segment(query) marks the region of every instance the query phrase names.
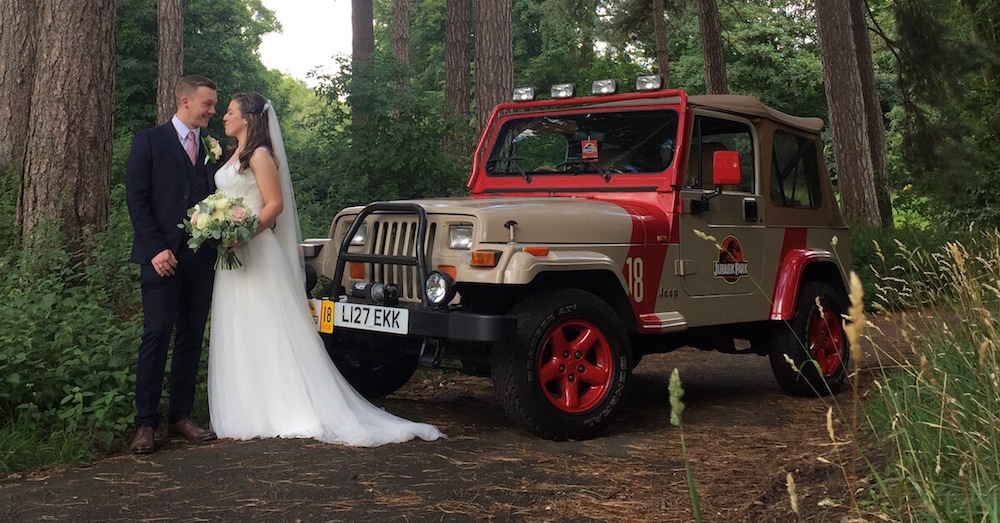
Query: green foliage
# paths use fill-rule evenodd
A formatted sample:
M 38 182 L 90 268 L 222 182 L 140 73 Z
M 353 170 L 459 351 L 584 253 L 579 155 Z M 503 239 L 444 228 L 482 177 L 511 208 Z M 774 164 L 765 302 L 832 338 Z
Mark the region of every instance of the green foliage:
M 76 463 L 93 459 L 96 455 L 92 448 L 90 437 L 85 432 L 58 430 L 52 431 L 40 430 L 37 424 L 25 416 L 20 416 L 16 419 L 5 423 L 0 429 L 0 475 L 22 470 L 26 470 L 67 463 Z
M 436 95 L 420 92 L 414 87 L 401 87 L 402 72 L 389 60 L 377 55 L 368 77 L 353 76 L 346 65 L 340 74 L 321 78 L 321 90 L 327 102 L 327 110 L 310 119 L 320 133 L 311 146 L 321 152 L 316 171 L 307 178 L 297 180 L 296 195 L 305 236 L 315 231 L 326 231 L 335 212 L 348 205 L 363 204 L 378 200 L 401 199 L 465 194 L 464 184 L 470 160 L 449 155 L 441 146 L 450 130 L 442 115 L 443 100 Z M 362 109 L 367 118 L 360 125 L 352 120 L 348 106 L 339 102 L 345 99 L 355 110 Z
M 31 430 L 45 432 L 57 428 L 73 433 L 85 433 L 94 444 L 81 450 L 107 450 L 129 425 L 133 408 L 128 396 L 134 388 L 134 373 L 131 366 L 141 329 L 133 270 L 124 270 L 131 238 L 131 228 L 124 214 L 123 192 L 119 186 L 113 195 L 115 209 L 108 232 L 94 235 L 79 252 L 68 252 L 55 224 L 48 224 L 34 253 L 21 253 L 5 245 L 0 256 L 0 299 L 5 304 L 0 310 L 0 382 L 0 423 L 8 424 L 16 421 L 17 431 Z
M 991 109 L 1000 93 L 1000 47 L 995 30 L 1000 21 L 999 11 L 986 8 L 993 2 L 937 2 L 930 0 L 913 0 L 895 3 L 900 79 L 902 90 L 902 115 L 899 119 L 901 154 L 911 177 L 904 183 L 912 183 L 916 192 L 927 197 L 929 209 L 952 227 L 974 222 L 989 226 L 1000 226 L 1000 191 L 996 190 L 996 174 L 1000 169 L 1000 113 Z
M 1000 280 L 1000 231 L 976 234 L 963 244 L 953 242 L 925 257 L 912 257 L 907 276 L 900 278 L 909 300 L 935 304 L 935 314 L 906 314 L 895 322 L 911 346 L 898 348 L 906 359 L 880 361 L 882 369 L 868 413 L 872 431 L 889 463 L 873 470 L 880 481 L 869 490 L 874 504 L 883 508 L 893 520 L 928 521 L 995 521 L 1000 511 L 995 479 L 1000 476 L 1000 384 L 995 370 L 1000 366 L 1000 330 L 997 313 L 1000 308 L 1000 292 L 995 283 Z M 930 282 L 926 275 L 936 275 Z
M 948 241 L 956 241 L 956 232 L 942 227 L 921 227 L 905 222 L 894 229 L 880 229 L 865 225 L 853 225 L 850 232 L 852 264 L 868 295 L 876 295 L 877 301 L 889 308 L 906 308 L 928 305 L 929 302 L 916 301 L 911 291 L 904 290 L 906 281 L 937 281 L 941 275 L 936 271 L 921 273 L 914 271 L 912 263 L 940 250 Z M 963 237 L 970 238 L 976 233 L 966 230 Z
M 273 13 L 265 8 L 259 0 L 190 0 L 184 2 L 184 74 L 201 74 L 211 78 L 219 85 L 219 98 L 222 112 L 232 94 L 247 91 L 271 93 L 279 82 L 279 73 L 267 70 L 261 63 L 257 51 L 262 35 L 281 29 Z M 157 43 L 156 3 L 143 0 L 120 0 L 118 4 L 118 17 L 115 96 L 115 136 L 131 136 L 138 130 L 155 125 L 156 121 Z M 214 118 L 209 127 L 209 133 L 218 137 L 224 136 L 220 118 Z M 280 115 L 286 104 L 286 99 L 271 98 Z

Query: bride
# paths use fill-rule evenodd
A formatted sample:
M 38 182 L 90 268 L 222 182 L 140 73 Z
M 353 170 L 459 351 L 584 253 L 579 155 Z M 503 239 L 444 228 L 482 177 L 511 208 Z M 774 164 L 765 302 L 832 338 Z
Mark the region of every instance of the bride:
M 212 426 L 220 438 L 248 439 L 261 437 L 313 438 L 325 442 L 359 446 L 373 446 L 413 439 L 436 440 L 444 435 L 431 425 L 411 422 L 388 413 L 369 403 L 348 384 L 328 357 L 303 295 L 304 271 L 298 251 L 299 225 L 282 139 L 274 109 L 259 93 L 235 94 L 223 119 L 226 135 L 236 138 L 236 149 L 214 176 L 218 188 L 230 196 L 239 196 L 262 220 L 252 239 L 235 251 L 244 266 L 216 272 L 211 320 L 208 389 Z

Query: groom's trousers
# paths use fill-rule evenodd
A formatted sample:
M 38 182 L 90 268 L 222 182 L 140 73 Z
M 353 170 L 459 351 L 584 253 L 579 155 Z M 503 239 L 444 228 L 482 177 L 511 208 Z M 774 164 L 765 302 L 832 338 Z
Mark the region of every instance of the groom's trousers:
M 194 408 L 194 397 L 206 323 L 211 303 L 214 277 L 215 250 L 207 247 L 195 254 L 184 244 L 175 255 L 178 260 L 178 266 L 174 275 L 161 278 L 149 264 L 140 264 L 140 280 L 144 318 L 136 372 L 136 410 L 135 425 L 156 427 L 160 420 L 159 407 L 170 343 L 172 334 L 174 338 L 170 369 L 168 422 L 173 423 L 190 416 Z

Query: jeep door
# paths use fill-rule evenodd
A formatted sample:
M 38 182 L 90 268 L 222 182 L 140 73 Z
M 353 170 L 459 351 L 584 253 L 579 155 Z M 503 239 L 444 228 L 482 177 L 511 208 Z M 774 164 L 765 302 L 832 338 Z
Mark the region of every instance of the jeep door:
M 753 126 L 747 120 L 722 114 L 699 111 L 695 113 L 684 185 L 681 191 L 683 210 L 679 223 L 680 253 L 673 273 L 680 278 L 683 292 L 704 306 L 686 314 L 690 325 L 703 324 L 699 316 L 718 323 L 719 300 L 725 300 L 726 315 L 734 322 L 760 319 L 761 300 L 760 285 L 764 262 L 762 201 L 758 193 L 757 173 L 758 159 L 754 153 L 757 137 Z M 739 152 L 742 177 L 739 185 L 721 187 L 720 193 L 712 183 L 712 164 L 716 151 L 733 150 Z M 740 302 L 732 302 L 733 298 L 740 298 Z

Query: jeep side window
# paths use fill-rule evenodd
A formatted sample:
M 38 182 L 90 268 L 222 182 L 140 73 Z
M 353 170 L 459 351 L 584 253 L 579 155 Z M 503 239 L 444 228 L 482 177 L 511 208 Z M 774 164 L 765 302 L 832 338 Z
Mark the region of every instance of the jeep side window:
M 737 186 L 727 186 L 722 189 L 729 191 L 751 192 L 755 190 L 754 152 L 753 137 L 749 126 L 742 122 L 706 116 L 698 116 L 695 120 L 685 182 L 685 188 L 702 189 L 713 189 L 712 181 L 714 152 L 726 150 L 739 152 L 742 175 L 741 183 Z
M 814 140 L 776 130 L 773 136 L 773 156 L 771 174 L 771 187 L 770 194 L 772 202 L 777 206 L 807 209 L 815 209 L 821 206 L 819 176 L 817 164 L 817 153 Z

